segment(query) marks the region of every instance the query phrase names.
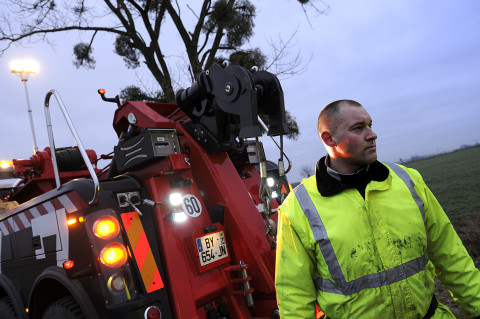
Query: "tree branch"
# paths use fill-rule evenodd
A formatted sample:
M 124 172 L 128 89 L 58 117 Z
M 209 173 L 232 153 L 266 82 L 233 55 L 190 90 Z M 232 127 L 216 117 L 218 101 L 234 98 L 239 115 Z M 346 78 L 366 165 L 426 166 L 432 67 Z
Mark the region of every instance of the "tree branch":
M 127 6 L 124 1 L 120 0 L 120 1 L 117 0 L 117 4 L 119 4 L 118 11 L 119 15 L 123 11 L 128 19 L 128 23 L 123 23 L 124 27 L 129 31 L 132 31 L 136 33 L 135 22 L 132 14 L 130 10 Z M 137 7 L 139 7 L 134 5 L 136 4 L 133 4 L 133 8 L 134 6 L 138 11 Z M 142 8 L 140 6 L 140 10 L 139 11 L 141 16 L 141 12 Z M 132 1 L 127 1 L 131 4 L 132 4 Z
M 158 36 L 160 35 L 161 25 L 161 23 L 165 15 L 166 10 L 165 8 L 165 4 L 164 6 L 162 2 L 159 9 L 157 7 L 155 19 L 154 30 L 155 34 L 158 34 Z
M 110 0 L 104 0 L 104 1 L 112 12 L 116 15 L 119 20 L 126 30 L 128 30 L 129 23 L 128 22 L 126 18 L 121 14 L 121 10 L 113 5 Z
M 105 27 L 93 27 L 71 26 L 62 27 L 51 29 L 35 30 L 30 32 L 17 35 L 12 34 L 11 36 L 5 36 L 0 37 L 0 41 L 4 41 L 17 42 L 21 40 L 35 35 L 52 33 L 68 31 L 76 30 L 83 31 L 101 31 L 123 35 L 127 35 L 126 31 L 122 31 L 111 28 Z
M 224 26 L 220 24 L 217 26 L 217 30 L 216 35 L 211 48 L 206 62 L 204 68 L 206 69 L 210 67 L 211 66 L 213 62 L 220 45 L 221 39 L 223 38 L 224 34 Z M 232 9 L 235 0 L 229 0 L 227 5 L 229 9 Z
M 209 0 L 205 0 L 203 3 L 202 7 L 198 21 L 195 27 L 192 37 L 192 41 L 196 46 L 198 45 L 198 41 L 203 25 L 204 25 L 207 14 L 211 7 L 211 1 Z
M 135 28 L 134 19 L 130 12 L 129 12 L 128 8 L 123 1 L 117 1 L 123 8 L 118 8 L 113 5 L 110 0 L 104 0 L 104 1 L 110 9 L 118 18 L 126 31 L 124 34 L 125 35 L 131 38 L 136 47 L 140 49 L 141 48 L 146 46 L 145 42 L 142 37 L 140 33 L 139 34 Z M 122 9 L 127 15 L 128 21 L 122 14 Z
M 290 51 L 294 45 L 292 42 L 296 35 L 299 29 L 296 29 L 285 42 L 280 38 L 280 47 L 271 41 L 269 43 L 272 48 L 273 48 L 274 52 L 273 58 L 271 60 L 270 64 L 265 67 L 265 71 L 273 68 L 275 69 L 271 72 L 275 74 L 280 78 L 283 74 L 287 76 L 287 78 L 305 72 L 311 60 L 311 56 L 308 62 L 302 65 L 302 61 L 300 57 L 300 52 L 298 51 L 294 58 L 290 58 L 287 62 L 286 60 L 290 55 Z
M 170 1 L 164 1 L 166 8 L 172 19 L 184 43 L 191 66 L 195 75 L 200 73 L 202 70 L 201 66 L 198 60 L 197 50 L 196 45 L 192 40 L 189 35 L 180 17 L 172 6 Z
M 202 51 L 203 51 L 206 46 L 208 42 L 209 36 L 212 33 L 210 32 L 206 32 L 205 39 L 204 43 L 200 49 L 197 53 L 198 56 Z M 200 61 L 201 65 L 205 65 L 204 64 L 205 59 L 210 51 L 211 50 L 207 50 L 202 56 L 202 57 Z
M 171 4 L 168 0 L 163 2 L 166 4 L 166 8 L 170 15 L 182 39 L 182 40 L 186 45 L 191 43 L 191 40 L 187 31 L 183 23 L 180 18 L 180 17 Z

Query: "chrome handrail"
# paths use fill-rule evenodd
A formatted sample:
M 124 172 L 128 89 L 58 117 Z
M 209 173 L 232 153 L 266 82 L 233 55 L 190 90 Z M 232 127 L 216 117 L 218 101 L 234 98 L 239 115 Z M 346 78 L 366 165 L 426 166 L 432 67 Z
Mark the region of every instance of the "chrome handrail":
M 90 200 L 89 205 L 93 205 L 98 202 L 100 189 L 98 178 L 88 157 L 85 150 L 72 121 L 71 120 L 61 98 L 59 94 L 56 90 L 52 89 L 47 94 L 45 98 L 45 115 L 46 119 L 47 129 L 54 172 L 57 189 L 60 189 L 61 185 L 55 151 L 55 146 L 52 127 L 49 106 L 50 97 L 54 95 L 70 130 L 73 136 L 75 141 L 94 183 L 94 197 Z

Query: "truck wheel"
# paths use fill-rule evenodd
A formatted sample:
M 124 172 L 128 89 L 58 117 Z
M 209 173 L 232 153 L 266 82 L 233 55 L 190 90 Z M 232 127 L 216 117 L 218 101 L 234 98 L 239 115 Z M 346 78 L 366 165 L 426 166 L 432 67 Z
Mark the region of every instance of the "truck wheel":
M 85 318 L 78 304 L 72 296 L 68 296 L 54 302 L 48 306 L 42 317 L 44 319 L 81 319 Z
M 18 318 L 15 312 L 12 302 L 8 296 L 7 296 L 0 299 L 0 318 Z

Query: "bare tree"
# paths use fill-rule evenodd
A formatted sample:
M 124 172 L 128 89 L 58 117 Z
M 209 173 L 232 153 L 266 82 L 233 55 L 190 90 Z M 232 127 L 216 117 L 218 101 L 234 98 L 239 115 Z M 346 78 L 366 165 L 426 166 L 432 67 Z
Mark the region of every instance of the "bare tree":
M 75 65 L 90 68 L 95 67 L 95 60 L 92 56 L 95 36 L 100 32 L 113 34 L 116 38 L 114 44 L 115 52 L 123 58 L 128 69 L 140 66 L 140 57 L 159 84 L 168 100 L 173 100 L 174 96 L 172 82 L 171 70 L 164 54 L 165 43 L 159 41 L 167 16 L 171 19 L 182 40 L 188 60 L 191 76 L 195 76 L 214 62 L 219 53 L 232 53 L 243 51 L 241 47 L 253 34 L 255 7 L 249 0 L 206 0 L 196 3 L 202 5 L 195 8 L 188 4 L 181 6 L 178 1 L 156 0 L 110 0 L 98 1 L 76 0 L 63 1 L 55 0 L 9 0 L 3 1 L 3 11 L 0 21 L 0 42 L 4 44 L 0 52 L 7 50 L 13 43 L 25 41 L 49 40 L 50 34 L 75 30 L 90 33 L 92 37 L 88 43 L 79 43 L 74 46 Z M 188 30 L 185 23 L 184 16 L 182 9 L 190 11 L 195 23 L 192 30 Z M 273 60 L 278 59 L 282 51 L 290 45 L 291 39 L 281 44 Z M 312 1 L 297 0 L 303 6 L 312 5 Z M 295 64 L 289 67 L 295 70 Z
M 300 175 L 305 178 L 307 178 L 313 175 L 314 173 L 314 168 L 309 165 L 303 165 L 301 168 L 301 170 Z
M 301 72 L 304 66 L 298 63 L 298 56 L 288 59 L 287 51 L 292 49 L 294 34 L 286 41 L 281 40 L 274 48 L 274 56 L 269 60 L 259 48 L 244 49 L 243 46 L 253 34 L 255 12 L 255 7 L 250 0 L 207 0 L 195 2 L 195 7 L 187 1 L 183 4 L 170 0 L 109 0 L 99 1 L 77 0 L 2 0 L 2 13 L 0 17 L 0 45 L 0 55 L 15 43 L 42 41 L 49 42 L 53 34 L 77 31 L 87 34 L 91 39 L 87 42 L 78 43 L 73 47 L 74 63 L 76 67 L 94 68 L 96 60 L 93 56 L 95 41 L 99 32 L 115 35 L 114 52 L 123 58 L 127 68 L 138 68 L 143 62 L 161 88 L 156 92 L 146 93 L 132 85 L 121 91 L 126 95 L 133 92 L 135 96 L 152 96 L 157 100 L 172 102 L 175 100 L 174 85 L 178 79 L 174 79 L 175 64 L 171 63 L 165 53 L 172 44 L 161 41 L 160 36 L 166 32 L 166 22 L 172 22 L 181 39 L 186 57 L 185 61 L 191 81 L 200 73 L 210 67 L 212 63 L 227 59 L 233 60 L 246 66 L 253 65 L 266 68 L 273 68 L 271 72 L 281 75 L 289 75 Z M 319 11 L 311 0 L 297 0 L 304 9 L 309 6 Z M 188 28 L 193 21 L 192 27 Z

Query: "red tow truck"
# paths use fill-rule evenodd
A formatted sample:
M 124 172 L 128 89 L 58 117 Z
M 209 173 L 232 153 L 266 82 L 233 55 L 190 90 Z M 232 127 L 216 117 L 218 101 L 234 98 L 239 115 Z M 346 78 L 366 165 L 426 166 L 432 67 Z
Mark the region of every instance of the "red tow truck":
M 287 133 L 282 89 L 277 77 L 265 71 L 250 71 L 240 67 L 214 65 L 200 75 L 192 86 L 177 93 L 177 104 L 166 104 L 130 101 L 120 104 L 118 97 L 106 98 L 104 90 L 98 90 L 104 100 L 118 103 L 112 123 L 119 140 L 111 156 L 101 156 L 112 160 L 106 168 L 98 169 L 96 152 L 84 149 L 57 91 L 50 90 L 45 99 L 45 106 L 50 145 L 27 160 L 13 160 L 12 176 L 18 179 L 2 201 L 8 209 L 0 213 L 0 318 L 158 318 L 279 318 L 274 285 L 277 208 L 279 202 L 272 197 L 272 189 L 267 183 L 266 161 L 260 137 L 262 132 L 257 115 L 265 114 L 269 119 L 268 136 L 280 136 L 280 157 L 276 185 L 285 193 L 289 188 L 283 163 L 283 134 Z M 56 149 L 49 116 L 50 99 L 54 95 L 78 144 L 74 147 Z

